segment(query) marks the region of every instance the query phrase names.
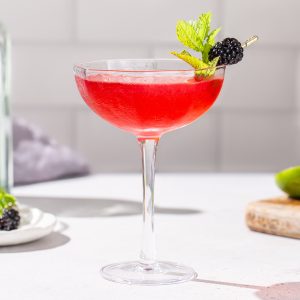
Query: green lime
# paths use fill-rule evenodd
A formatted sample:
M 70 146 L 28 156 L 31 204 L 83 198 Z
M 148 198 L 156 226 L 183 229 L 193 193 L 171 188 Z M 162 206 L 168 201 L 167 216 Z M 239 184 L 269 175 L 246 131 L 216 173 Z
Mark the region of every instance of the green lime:
M 276 184 L 277 184 L 280 189 L 286 193 L 292 198 L 300 198 L 300 166 L 296 166 L 283 170 L 275 175 Z

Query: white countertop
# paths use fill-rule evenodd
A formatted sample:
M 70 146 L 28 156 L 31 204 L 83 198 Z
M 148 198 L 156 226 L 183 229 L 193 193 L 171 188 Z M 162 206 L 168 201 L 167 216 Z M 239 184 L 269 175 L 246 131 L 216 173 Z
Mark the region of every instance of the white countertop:
M 104 280 L 99 273 L 100 267 L 109 263 L 137 259 L 139 252 L 141 225 L 141 175 L 101 175 L 15 188 L 16 195 L 28 197 L 22 201 L 56 214 L 63 224 L 64 231 L 53 233 L 40 241 L 18 246 L 0 248 L 0 267 L 1 299 L 18 300 L 75 300 L 80 299 L 95 300 L 128 299 L 158 300 L 162 299 L 213 300 L 242 300 L 255 299 L 296 300 L 300 299 L 300 240 L 291 239 L 257 233 L 249 231 L 244 223 L 244 210 L 247 202 L 280 194 L 273 181 L 273 176 L 266 174 L 219 175 L 211 174 L 184 174 L 178 175 L 158 174 L 156 182 L 156 215 L 155 219 L 159 259 L 181 262 L 194 268 L 199 275 L 197 280 L 179 285 L 154 287 L 121 285 Z

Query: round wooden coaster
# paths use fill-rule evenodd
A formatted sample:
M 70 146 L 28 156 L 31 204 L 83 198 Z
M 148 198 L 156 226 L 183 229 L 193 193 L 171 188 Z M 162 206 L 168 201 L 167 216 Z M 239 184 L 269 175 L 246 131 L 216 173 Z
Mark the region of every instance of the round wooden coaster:
M 282 197 L 274 198 L 253 202 L 248 205 L 246 209 L 246 223 L 250 229 L 256 231 L 276 235 L 300 239 L 300 200 L 291 199 L 283 196 Z

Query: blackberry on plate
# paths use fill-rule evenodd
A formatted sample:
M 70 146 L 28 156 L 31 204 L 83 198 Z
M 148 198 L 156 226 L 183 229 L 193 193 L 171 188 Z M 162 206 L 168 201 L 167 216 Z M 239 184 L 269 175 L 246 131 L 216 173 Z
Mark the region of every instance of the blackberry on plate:
M 13 230 L 18 228 L 20 223 L 20 217 L 19 213 L 16 209 L 12 208 L 8 208 L 10 209 L 4 209 L 3 212 L 2 216 L 0 219 L 0 230 L 9 231 Z
M 219 60 L 217 65 L 230 65 L 235 64 L 241 61 L 243 57 L 243 48 L 238 40 L 234 38 L 226 38 L 221 42 L 217 42 L 211 49 L 209 53 L 209 59 L 210 61 L 219 56 Z

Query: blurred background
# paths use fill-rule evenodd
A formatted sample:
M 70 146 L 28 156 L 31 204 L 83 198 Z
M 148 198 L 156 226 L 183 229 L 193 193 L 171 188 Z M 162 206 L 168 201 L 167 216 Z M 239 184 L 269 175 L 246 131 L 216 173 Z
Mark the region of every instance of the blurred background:
M 299 117 L 300 95 L 300 26 L 299 22 L 300 4 L 298 0 L 275 1 L 269 0 L 150 0 L 23 0 L 0 0 L 0 19 L 8 30 L 12 39 L 12 109 L 14 117 L 21 117 L 38 126 L 61 144 L 65 144 L 82 154 L 89 162 L 93 172 L 135 172 L 140 170 L 140 152 L 134 137 L 111 126 L 100 119 L 85 106 L 75 87 L 72 69 L 73 63 L 106 58 L 136 58 L 171 57 L 170 50 L 182 49 L 176 37 L 175 28 L 176 20 L 196 18 L 202 12 L 213 11 L 214 26 L 222 26 L 220 38 L 235 37 L 242 41 L 256 33 L 261 40 L 247 51 L 243 63 L 228 68 L 222 94 L 213 108 L 195 123 L 185 128 L 168 134 L 161 139 L 158 155 L 158 170 L 162 172 L 188 171 L 229 172 L 263 172 L 276 171 L 291 165 L 300 164 L 300 121 Z

